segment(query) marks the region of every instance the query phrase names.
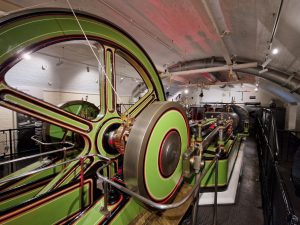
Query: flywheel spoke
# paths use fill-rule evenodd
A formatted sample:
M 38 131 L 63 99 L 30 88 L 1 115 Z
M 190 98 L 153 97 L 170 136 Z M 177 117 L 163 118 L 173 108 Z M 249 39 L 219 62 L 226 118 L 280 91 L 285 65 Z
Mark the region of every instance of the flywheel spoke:
M 76 115 L 59 108 L 54 105 L 48 103 L 33 97 L 22 92 L 12 88 L 8 86 L 4 83 L 0 83 L 0 105 L 15 111 L 31 116 L 48 123 L 54 124 L 67 129 L 78 133 L 85 134 L 89 132 L 92 127 L 92 123 L 87 120 Z

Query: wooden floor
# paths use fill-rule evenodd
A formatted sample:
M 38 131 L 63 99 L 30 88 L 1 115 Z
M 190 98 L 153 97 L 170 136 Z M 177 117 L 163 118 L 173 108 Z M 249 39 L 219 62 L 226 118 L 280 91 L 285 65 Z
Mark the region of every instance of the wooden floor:
M 259 177 L 259 162 L 257 157 L 256 144 L 253 138 L 248 138 L 245 144 L 243 166 L 243 174 L 241 179 L 235 204 L 231 205 L 224 205 L 218 206 L 217 225 L 247 225 L 251 224 L 256 225 L 263 225 L 264 221 L 261 197 Z M 199 206 L 198 212 L 197 223 L 199 225 L 213 225 L 213 206 Z M 186 225 L 191 224 L 189 216 L 184 220 L 182 224 Z

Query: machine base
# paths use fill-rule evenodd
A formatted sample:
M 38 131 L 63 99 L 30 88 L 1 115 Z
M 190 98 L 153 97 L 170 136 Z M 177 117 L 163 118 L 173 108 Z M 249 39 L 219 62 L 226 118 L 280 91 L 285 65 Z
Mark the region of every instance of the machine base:
M 217 200 L 218 204 L 234 204 L 235 202 L 236 196 L 238 189 L 239 181 L 242 173 L 243 155 L 244 157 L 243 145 L 245 144 L 242 144 L 241 148 L 240 148 L 238 156 L 236 160 L 234 169 L 233 170 L 229 184 L 226 190 L 222 192 L 218 192 L 218 196 Z M 214 204 L 214 192 L 206 192 L 204 193 L 200 193 L 199 200 L 199 205 L 209 205 Z
M 184 216 L 188 210 L 192 201 L 192 196 L 190 199 L 181 206 L 177 208 L 164 211 L 165 212 L 160 212 L 156 213 L 155 211 L 150 210 L 146 210 L 130 223 L 130 225 L 140 225 L 144 224 L 159 225 L 163 224 L 166 225 L 172 225 L 179 224 Z M 178 202 L 179 201 L 183 198 L 191 191 L 192 187 L 192 185 L 184 184 L 178 193 L 174 201 L 174 202 Z

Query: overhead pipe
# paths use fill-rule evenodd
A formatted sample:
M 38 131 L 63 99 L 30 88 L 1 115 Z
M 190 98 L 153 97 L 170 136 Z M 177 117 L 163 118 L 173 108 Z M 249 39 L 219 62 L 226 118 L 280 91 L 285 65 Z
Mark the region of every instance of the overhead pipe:
M 182 76 L 183 75 L 189 75 L 199 73 L 208 73 L 225 71 L 234 70 L 244 69 L 247 68 L 256 67 L 258 66 L 257 62 L 252 62 L 248 63 L 236 64 L 230 65 L 226 65 L 213 67 L 196 69 L 190 70 L 186 70 L 182 71 L 172 72 L 172 76 L 178 75 Z
M 231 59 L 230 53 L 228 47 L 227 47 L 225 42 L 223 38 L 224 36 L 220 30 L 215 19 L 214 15 L 211 10 L 207 2 L 207 0 L 202 0 L 202 3 L 215 30 L 219 37 L 221 50 L 222 50 L 222 54 L 227 64 L 228 65 L 232 65 L 233 63 Z M 234 80 L 238 80 L 238 77 L 236 73 L 232 73 Z
M 269 70 L 265 68 L 271 61 L 273 59 L 269 57 L 270 53 L 271 52 L 274 38 L 277 31 L 278 26 L 280 17 L 281 16 L 281 12 L 283 3 L 284 0 L 281 0 L 278 10 L 277 14 L 272 31 L 271 37 L 268 44 L 268 53 L 266 54 L 265 61 L 262 65 L 263 68 L 262 69 L 260 72 L 260 73 L 264 73 Z
M 271 50 L 272 46 L 273 40 L 277 31 L 278 26 L 280 17 L 281 15 L 281 13 L 283 2 L 285 0 L 281 0 L 278 10 L 277 14 L 273 28 L 271 36 L 269 43 L 268 50 Z
M 244 69 L 238 70 L 238 71 L 246 73 L 249 73 L 268 80 L 273 82 L 277 84 L 290 90 L 291 93 L 296 93 L 300 95 L 300 80 L 294 77 L 292 79 L 291 78 L 289 83 L 286 83 L 286 82 L 290 76 L 291 75 L 277 70 L 267 68 L 269 70 L 263 73 L 259 73 L 260 69 L 261 68 L 246 68 L 248 69 Z
M 217 24 L 217 23 L 214 18 L 213 14 L 210 9 L 206 1 L 207 0 L 202 0 L 202 3 L 205 9 L 212 24 L 215 30 L 219 37 L 222 51 L 223 52 L 223 56 L 227 64 L 230 65 L 232 64 L 232 62 L 229 51 L 222 37 L 221 31 L 220 30 Z
M 297 77 L 293 76 L 291 78 L 291 74 L 290 74 L 273 69 L 268 68 L 268 69 L 269 70 L 264 73 L 258 73 L 261 69 L 261 67 L 256 67 L 252 68 L 243 68 L 236 70 L 245 73 L 251 74 L 265 79 L 275 83 L 290 90 L 291 93 L 296 93 L 300 95 L 300 81 Z M 226 65 L 226 62 L 219 60 L 215 60 L 215 58 L 209 58 L 207 59 L 190 61 L 190 62 L 179 63 L 176 65 L 172 66 L 167 70 L 171 73 L 180 71 L 185 70 L 193 70 L 197 69 L 206 68 L 217 67 Z

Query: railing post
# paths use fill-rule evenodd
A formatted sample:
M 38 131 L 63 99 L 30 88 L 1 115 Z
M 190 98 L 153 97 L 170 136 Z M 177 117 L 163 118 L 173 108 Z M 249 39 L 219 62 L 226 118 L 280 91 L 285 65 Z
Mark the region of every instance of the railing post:
M 109 215 L 110 213 L 108 209 L 108 183 L 105 181 L 103 181 L 103 187 L 104 201 L 104 205 L 100 208 L 100 212 L 101 212 L 106 215 Z
M 12 142 L 12 132 L 11 134 L 12 130 L 10 128 L 9 131 L 9 145 L 10 143 L 9 150 L 10 148 L 9 152 L 10 156 L 10 160 L 14 159 L 13 158 L 12 153 L 13 155 L 12 150 L 13 145 Z M 14 166 L 11 162 L 10 166 L 10 170 L 9 173 L 12 173 L 14 170 Z
M 198 209 L 199 195 L 200 183 L 199 185 L 196 189 L 193 197 L 194 201 L 194 203 L 192 213 L 192 225 L 196 225 L 197 223 L 197 213 Z M 200 173 L 196 174 L 197 178 L 194 180 L 198 180 L 200 176 Z
M 215 185 L 214 202 L 214 210 L 213 221 L 213 225 L 217 225 L 217 204 L 218 188 L 218 165 L 219 155 L 217 152 L 216 156 L 215 169 Z

